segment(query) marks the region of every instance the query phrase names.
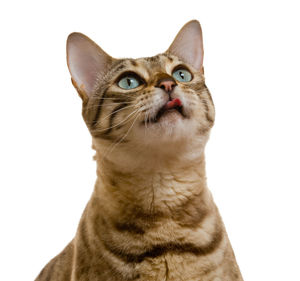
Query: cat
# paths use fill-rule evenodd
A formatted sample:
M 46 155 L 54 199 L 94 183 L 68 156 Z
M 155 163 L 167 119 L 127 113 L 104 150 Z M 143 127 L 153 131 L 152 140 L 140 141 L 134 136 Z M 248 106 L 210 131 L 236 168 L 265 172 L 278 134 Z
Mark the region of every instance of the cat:
M 203 46 L 201 26 L 198 21 L 194 20 L 183 26 L 167 51 L 156 56 L 136 59 L 116 59 L 111 57 L 86 36 L 80 33 L 71 33 L 67 40 L 67 61 L 73 84 L 82 100 L 82 115 L 91 134 L 97 163 L 97 178 L 94 191 L 81 218 L 75 237 L 63 251 L 49 262 L 37 277 L 35 281 L 114 281 L 145 280 L 224 281 L 243 280 L 224 226 L 216 206 L 206 184 L 204 148 L 215 119 L 214 105 L 209 91 L 205 84 L 203 66 Z

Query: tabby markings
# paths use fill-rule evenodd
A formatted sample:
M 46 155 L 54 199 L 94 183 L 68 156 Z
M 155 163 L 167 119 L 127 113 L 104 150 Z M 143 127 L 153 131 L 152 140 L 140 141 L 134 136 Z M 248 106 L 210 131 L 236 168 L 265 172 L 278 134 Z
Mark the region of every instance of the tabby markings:
M 118 112 L 119 111 L 123 108 L 127 106 L 128 105 L 127 103 L 123 103 L 123 104 L 116 106 L 112 112 L 110 116 L 109 122 L 109 126 L 107 130 L 106 130 L 104 134 L 109 134 L 113 129 L 113 123 L 114 119 L 116 116 Z M 120 125 L 121 128 L 124 125 Z
M 108 88 L 106 88 L 103 93 L 101 97 L 100 98 L 100 99 L 97 109 L 96 113 L 91 125 L 92 127 L 92 128 L 96 126 L 101 113 L 102 106 L 105 100 L 105 98 Z
M 123 248 L 117 247 L 113 245 L 103 242 L 106 249 L 113 254 L 117 256 L 124 261 L 128 263 L 139 263 L 143 262 L 147 258 L 155 258 L 159 257 L 168 253 L 173 253 L 178 254 L 189 253 L 193 254 L 197 256 L 206 255 L 212 253 L 216 249 L 217 249 L 219 245 L 222 240 L 223 236 L 221 229 L 217 229 L 215 233 L 213 234 L 212 239 L 208 244 L 201 247 L 196 246 L 192 243 L 181 243 L 171 242 L 163 243 L 152 246 L 152 248 L 140 254 L 134 254 L 126 252 Z
M 118 231 L 122 232 L 124 231 L 135 234 L 143 234 L 145 233 L 144 229 L 137 225 L 133 223 L 121 223 L 117 222 L 119 223 L 115 223 L 115 226 Z

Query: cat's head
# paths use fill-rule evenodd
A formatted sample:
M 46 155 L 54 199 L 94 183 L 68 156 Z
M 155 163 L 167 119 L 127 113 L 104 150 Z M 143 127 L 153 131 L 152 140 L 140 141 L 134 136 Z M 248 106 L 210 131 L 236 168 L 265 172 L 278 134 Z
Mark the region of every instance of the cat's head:
M 172 146 L 188 146 L 192 143 L 205 143 L 210 130 L 214 122 L 214 106 L 209 92 L 204 82 L 203 69 L 203 48 L 201 27 L 198 21 L 193 20 L 187 23 L 180 31 L 167 51 L 161 54 L 152 57 L 133 59 L 116 59 L 111 57 L 85 35 L 78 33 L 71 33 L 67 41 L 67 60 L 73 83 L 83 101 L 83 117 L 93 137 L 94 142 L 109 146 L 113 145 L 161 149 L 165 151 Z

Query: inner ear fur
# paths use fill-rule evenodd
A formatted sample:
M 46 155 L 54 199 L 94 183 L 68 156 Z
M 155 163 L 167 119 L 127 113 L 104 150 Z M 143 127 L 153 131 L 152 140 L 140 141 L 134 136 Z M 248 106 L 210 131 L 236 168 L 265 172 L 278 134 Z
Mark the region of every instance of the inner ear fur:
M 78 92 L 81 98 L 85 101 L 91 96 L 95 89 L 98 80 L 100 76 L 105 74 L 115 59 L 110 56 L 105 52 L 94 42 L 89 38 L 83 34 L 75 32 L 69 35 L 67 41 L 67 62 L 68 66 L 72 79 L 72 83 Z
M 203 47 L 203 43 L 202 32 L 200 24 L 197 20 L 192 20 L 184 25 L 178 33 L 174 40 L 166 52 L 167 53 L 174 55 L 178 57 L 186 63 L 192 65 L 196 69 L 203 72 L 203 53 L 204 55 Z

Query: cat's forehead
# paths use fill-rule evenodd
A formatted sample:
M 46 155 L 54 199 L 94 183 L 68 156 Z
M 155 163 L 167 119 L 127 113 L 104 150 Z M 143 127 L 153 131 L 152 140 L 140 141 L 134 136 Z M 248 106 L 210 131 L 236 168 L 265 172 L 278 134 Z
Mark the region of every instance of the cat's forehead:
M 150 57 L 146 57 L 134 59 L 124 59 L 122 62 L 122 67 L 121 67 L 123 71 L 131 71 L 136 72 L 142 76 L 146 79 L 150 78 L 151 77 L 156 73 L 163 72 L 167 73 L 171 73 L 175 66 L 179 64 L 180 60 L 175 56 L 167 54 L 161 54 L 154 56 Z

